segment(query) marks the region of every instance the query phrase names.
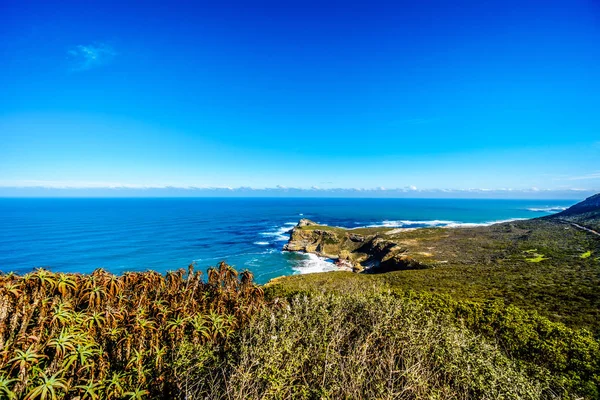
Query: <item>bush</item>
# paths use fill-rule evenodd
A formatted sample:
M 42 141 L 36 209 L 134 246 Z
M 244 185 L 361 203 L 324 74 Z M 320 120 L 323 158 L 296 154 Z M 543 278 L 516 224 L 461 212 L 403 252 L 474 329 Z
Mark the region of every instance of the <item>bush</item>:
M 375 275 L 366 275 L 336 272 L 324 274 L 311 274 L 291 277 L 267 285 L 265 293 L 269 299 L 280 297 L 290 298 L 299 294 L 322 293 L 334 293 L 340 296 L 351 296 L 355 293 L 388 293 L 404 301 L 414 303 L 431 312 L 438 313 L 446 316 L 452 324 L 465 328 L 494 344 L 526 374 L 536 380 L 542 382 L 548 396 L 564 397 L 577 396 L 592 399 L 600 398 L 600 343 L 596 335 L 585 329 L 569 327 L 559 322 L 553 322 L 534 311 L 526 311 L 521 308 L 506 304 L 501 300 L 482 302 L 458 300 L 448 295 L 418 291 L 405 290 L 400 287 L 391 285 L 384 278 L 387 274 Z
M 186 371 L 183 385 L 194 390 L 188 393 L 193 398 L 254 399 L 258 398 L 339 399 L 349 398 L 412 399 L 494 399 L 501 398 L 536 399 L 543 396 L 544 383 L 530 379 L 519 371 L 518 366 L 495 346 L 478 337 L 465 328 L 457 327 L 446 314 L 432 310 L 418 303 L 388 295 L 331 295 L 296 295 L 286 304 L 266 309 L 254 318 L 247 327 L 241 330 L 229 351 L 215 358 L 213 353 L 207 357 L 207 348 L 189 347 L 178 360 L 179 371 Z M 190 359 L 190 354 L 202 354 Z
M 224 262 L 208 270 L 208 283 L 190 266 L 187 276 L 184 270 L 169 273 L 165 276 L 155 272 L 129 273 L 117 276 L 100 269 L 89 275 L 73 274 L 57 274 L 41 269 L 21 277 L 13 274 L 0 275 L 0 398 L 52 398 L 110 399 L 133 398 L 177 398 L 183 391 L 177 375 L 173 373 L 172 360 L 179 356 L 181 343 L 187 341 L 197 346 L 225 346 L 233 333 L 264 305 L 262 288 L 253 285 L 251 272 L 238 273 Z
M 575 393 L 590 398 L 600 398 L 600 342 L 587 329 L 571 329 L 561 323 L 553 322 L 533 311 L 528 312 L 511 305 L 506 305 L 501 301 L 493 301 L 482 303 L 453 300 L 446 296 L 434 295 L 426 293 L 407 292 L 400 295 L 422 304 L 428 308 L 454 317 L 457 322 L 475 333 L 495 342 L 505 354 L 516 361 L 520 368 L 530 376 L 545 381 L 551 393 L 568 397 L 568 393 Z

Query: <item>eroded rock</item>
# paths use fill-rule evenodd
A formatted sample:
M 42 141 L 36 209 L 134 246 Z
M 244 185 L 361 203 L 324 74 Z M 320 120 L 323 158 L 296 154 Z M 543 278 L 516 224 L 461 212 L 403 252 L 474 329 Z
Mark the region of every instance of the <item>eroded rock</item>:
M 375 234 L 361 234 L 340 228 L 319 225 L 312 221 L 303 218 L 292 230 L 290 239 L 284 247 L 285 251 L 295 251 L 311 253 L 336 260 L 336 264 L 341 268 L 351 270 L 355 272 L 381 272 L 395 270 L 429 268 L 429 265 L 419 262 L 408 254 L 407 248 L 398 243 Z

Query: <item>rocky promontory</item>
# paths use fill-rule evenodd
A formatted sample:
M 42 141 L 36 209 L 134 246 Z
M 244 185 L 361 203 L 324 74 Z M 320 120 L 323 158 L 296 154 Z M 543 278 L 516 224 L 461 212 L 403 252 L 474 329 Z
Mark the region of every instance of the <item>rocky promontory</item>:
M 413 269 L 421 269 L 431 267 L 427 263 L 417 260 L 411 256 L 408 248 L 391 239 L 390 234 L 397 230 L 386 228 L 367 228 L 347 229 L 322 225 L 307 219 L 301 219 L 297 225 L 292 229 L 290 239 L 283 250 L 311 253 L 324 257 L 336 260 L 336 265 L 350 269 L 356 272 L 382 272 L 394 270 Z

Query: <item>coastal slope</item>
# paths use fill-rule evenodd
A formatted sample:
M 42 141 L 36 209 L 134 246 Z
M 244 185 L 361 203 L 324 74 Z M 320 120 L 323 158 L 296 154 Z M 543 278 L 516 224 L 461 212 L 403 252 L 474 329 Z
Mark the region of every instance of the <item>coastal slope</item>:
M 600 285 L 600 237 L 593 232 L 600 214 L 600 194 L 551 217 L 514 221 L 486 226 L 443 228 L 397 229 L 387 227 L 347 229 L 321 225 L 304 219 L 293 229 L 285 250 L 311 253 L 333 259 L 339 266 L 361 274 L 334 272 L 317 276 L 296 276 L 279 280 L 278 284 L 290 287 L 306 285 L 324 285 L 335 280 L 335 273 L 342 279 L 383 282 L 391 287 L 406 290 L 420 290 L 448 294 L 455 298 L 482 301 L 501 299 L 509 303 L 533 309 L 550 318 L 573 325 L 600 329 L 600 295 L 597 290 Z
M 596 232 L 600 232 L 600 192 L 571 207 L 557 214 L 545 218 L 552 220 L 558 220 L 570 222 L 590 229 Z

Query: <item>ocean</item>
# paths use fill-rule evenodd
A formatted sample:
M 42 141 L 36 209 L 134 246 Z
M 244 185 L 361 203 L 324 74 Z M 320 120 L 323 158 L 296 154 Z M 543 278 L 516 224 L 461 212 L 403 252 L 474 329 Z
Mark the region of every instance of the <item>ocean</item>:
M 249 198 L 0 198 L 0 271 L 24 273 L 38 267 L 48 268 L 53 271 L 88 273 L 100 267 L 114 273 L 152 269 L 161 272 L 187 267 L 193 261 L 202 271 L 224 259 L 239 270 L 250 269 L 258 282 L 263 283 L 277 276 L 331 270 L 335 269 L 331 262 L 312 255 L 283 252 L 282 248 L 289 237 L 288 231 L 303 217 L 325 224 L 350 228 L 364 226 L 420 227 L 429 226 L 469 226 L 513 219 L 538 217 L 559 211 L 577 202 L 573 200 L 389 199 Z

